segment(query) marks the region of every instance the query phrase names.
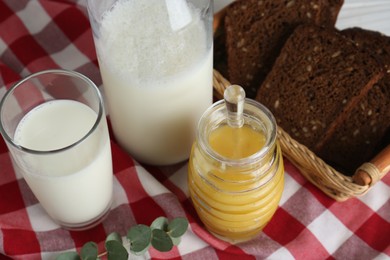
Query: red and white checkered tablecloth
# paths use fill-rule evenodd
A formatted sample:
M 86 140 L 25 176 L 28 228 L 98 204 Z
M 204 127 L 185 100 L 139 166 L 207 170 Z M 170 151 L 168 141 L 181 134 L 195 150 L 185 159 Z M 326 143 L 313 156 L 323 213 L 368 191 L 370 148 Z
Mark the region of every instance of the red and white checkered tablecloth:
M 175 217 L 186 216 L 190 222 L 190 228 L 183 238 L 181 244 L 168 253 L 161 253 L 151 248 L 144 258 L 163 259 L 354 259 L 390 259 L 390 173 L 377 183 L 367 195 L 341 203 L 329 198 L 307 181 L 291 163 L 285 160 L 286 179 L 284 192 L 277 212 L 259 237 L 251 241 L 236 245 L 232 245 L 214 238 L 202 226 L 188 198 L 186 163 L 168 167 L 159 168 L 140 165 L 120 149 L 112 139 L 112 148 L 114 172 L 114 203 L 106 221 L 94 228 L 83 232 L 68 231 L 60 228 L 49 219 L 21 176 L 15 175 L 4 140 L 0 137 L 0 252 L 4 258 L 27 259 L 53 259 L 60 251 L 79 249 L 85 242 L 92 241 L 99 243 L 99 247 L 103 250 L 103 241 L 108 233 L 116 231 L 125 236 L 127 230 L 136 223 L 150 224 L 157 216 Z M 86 12 L 84 1 L 58 0 L 0 0 L 0 99 L 13 83 L 31 73 L 52 68 L 61 68 L 78 71 L 89 77 L 99 86 L 101 82 L 89 21 Z

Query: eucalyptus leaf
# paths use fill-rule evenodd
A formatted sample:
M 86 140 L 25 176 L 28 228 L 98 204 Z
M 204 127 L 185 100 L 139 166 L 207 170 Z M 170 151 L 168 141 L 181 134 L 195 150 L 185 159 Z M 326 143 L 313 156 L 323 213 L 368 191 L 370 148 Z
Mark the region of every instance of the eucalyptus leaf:
M 99 257 L 89 256 L 85 257 L 87 258 L 82 258 L 82 260 L 100 260 L 100 258 Z
M 152 239 L 151 243 L 153 247 L 157 250 L 161 252 L 166 252 L 170 251 L 173 247 L 173 243 L 170 237 L 165 231 L 158 229 L 154 229 L 152 232 Z
M 157 250 L 163 252 L 170 251 L 173 247 L 173 245 L 177 245 L 181 242 L 181 237 L 186 231 L 188 227 L 188 221 L 184 218 L 177 218 L 170 222 L 166 217 L 159 217 L 149 226 L 140 224 L 133 227 L 128 230 L 127 237 L 130 243 L 130 253 L 137 255 L 142 255 L 148 250 L 151 245 Z M 107 237 L 105 242 L 106 252 L 100 254 L 103 256 L 107 254 L 107 260 L 124 260 L 128 258 L 129 253 L 123 245 L 121 236 L 116 232 L 112 232 Z M 98 245 L 94 242 L 87 242 L 81 249 L 80 255 L 76 252 L 67 252 L 59 254 L 56 258 L 58 260 L 99 260 L 98 255 Z
M 188 227 L 188 221 L 187 219 L 182 217 L 180 217 L 173 219 L 168 225 L 168 233 L 170 236 L 175 238 L 180 237 L 187 231 Z
M 130 251 L 135 253 L 138 254 L 145 251 L 150 245 L 151 238 L 152 234 L 151 228 L 145 225 L 140 224 L 133 227 L 128 231 L 127 238 L 129 239 L 130 243 Z
M 62 253 L 56 257 L 56 260 L 81 260 L 81 259 L 77 252 L 64 252 L 66 253 Z
M 176 246 L 180 244 L 181 240 L 181 237 L 170 237 L 174 245 L 176 245 Z
M 147 247 L 141 251 L 135 251 L 130 248 L 130 252 L 134 255 L 140 256 L 143 255 L 148 251 L 151 244 L 150 241 Z
M 107 252 L 107 254 L 108 260 L 127 260 L 129 255 L 126 249 L 123 245 L 122 242 L 120 242 L 115 239 L 110 239 L 112 240 L 106 240 L 105 245 Z
M 159 217 L 153 221 L 150 227 L 151 227 L 152 231 L 154 229 L 160 229 L 166 231 L 167 231 L 168 223 L 168 219 L 165 217 Z
M 80 255 L 83 260 L 86 259 L 97 259 L 98 255 L 98 247 L 96 243 L 94 242 L 87 242 L 86 245 L 85 243 L 81 249 Z
M 110 233 L 107 237 L 105 241 L 106 241 L 106 244 L 108 241 L 112 241 L 113 240 L 118 242 L 122 244 L 122 239 L 120 235 L 116 232 L 111 232 L 113 233 Z

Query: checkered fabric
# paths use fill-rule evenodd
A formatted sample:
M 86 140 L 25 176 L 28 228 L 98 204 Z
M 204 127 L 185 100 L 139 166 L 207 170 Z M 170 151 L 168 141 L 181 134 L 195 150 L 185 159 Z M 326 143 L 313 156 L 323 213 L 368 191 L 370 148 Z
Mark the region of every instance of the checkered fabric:
M 156 259 L 319 259 L 390 259 L 390 173 L 377 183 L 367 195 L 340 203 L 328 197 L 307 181 L 289 161 L 285 160 L 285 188 L 279 207 L 271 221 L 258 238 L 245 243 L 234 245 L 218 240 L 207 232 L 198 218 L 188 198 L 187 181 L 187 163 L 166 167 L 154 167 L 142 165 L 136 162 L 111 139 L 114 173 L 114 203 L 106 220 L 94 228 L 80 232 L 64 230 L 50 220 L 39 204 L 24 180 L 13 171 L 8 151 L 4 141 L 0 137 L 0 252 L 5 258 L 26 259 L 51 259 L 61 251 L 80 249 L 85 242 L 94 241 L 98 243 L 100 250 L 103 250 L 103 241 L 108 233 L 116 231 L 124 236 L 129 228 L 138 223 L 149 225 L 156 217 L 163 216 L 170 218 L 185 216 L 190 220 L 190 229 L 184 236 L 180 245 L 169 252 L 163 253 L 150 249 L 144 257 Z M 101 82 L 90 26 L 83 1 L 57 0 L 0 0 L 0 99 L 15 82 L 31 73 L 52 68 L 61 68 L 80 72 L 87 76 L 100 86 Z

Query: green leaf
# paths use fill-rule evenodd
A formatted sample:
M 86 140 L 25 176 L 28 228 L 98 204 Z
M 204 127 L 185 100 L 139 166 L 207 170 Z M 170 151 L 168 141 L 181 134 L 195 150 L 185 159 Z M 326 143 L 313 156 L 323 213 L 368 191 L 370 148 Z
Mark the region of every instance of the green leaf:
M 147 247 L 146 247 L 141 251 L 135 251 L 131 249 L 131 246 L 130 248 L 130 252 L 135 255 L 140 256 L 145 254 L 148 250 L 151 244 L 150 241 Z
M 173 243 L 171 239 L 168 234 L 164 231 L 159 229 L 154 229 L 152 232 L 152 239 L 151 243 L 153 247 L 157 250 L 161 252 L 166 252 L 170 251 L 173 247 Z
M 148 250 L 151 245 L 157 250 L 163 252 L 170 251 L 173 247 L 173 245 L 178 245 L 181 240 L 181 236 L 185 233 L 188 228 L 188 221 L 184 218 L 177 218 L 169 223 L 167 217 L 158 217 L 149 227 L 141 224 L 133 227 L 128 230 L 127 237 L 130 243 L 130 253 L 137 255 L 142 255 Z M 125 247 L 123 245 L 121 236 L 116 231 L 108 235 L 105 242 L 106 252 L 101 255 L 107 254 L 108 260 L 127 259 L 129 254 Z M 56 258 L 58 260 L 98 260 L 98 247 L 96 243 L 92 242 L 87 242 L 81 249 L 80 255 L 75 252 L 67 252 L 59 254 Z
M 170 236 L 175 238 L 180 237 L 187 231 L 188 227 L 188 221 L 187 219 L 182 217 L 180 217 L 173 219 L 168 225 L 168 233 Z
M 127 238 L 129 239 L 130 243 L 130 251 L 138 255 L 144 252 L 149 248 L 152 235 L 152 233 L 151 228 L 145 225 L 140 224 L 133 227 L 128 231 Z
M 168 219 L 165 217 L 159 217 L 153 221 L 150 227 L 151 227 L 152 231 L 154 229 L 160 229 L 166 231 L 167 231 L 168 223 Z
M 111 232 L 113 233 L 110 233 L 107 237 L 105 241 L 106 241 L 106 244 L 108 241 L 112 241 L 113 240 L 118 242 L 122 244 L 122 239 L 120 235 L 116 232 Z
M 181 240 L 181 237 L 170 237 L 174 245 L 176 245 L 176 246 L 180 244 Z
M 88 259 L 97 259 L 98 253 L 98 248 L 96 243 L 94 242 L 86 242 L 88 243 L 84 244 L 82 248 L 80 253 L 81 257 L 83 260 Z
M 56 257 L 56 260 L 81 260 L 80 256 L 76 253 L 78 252 L 64 252 L 66 253 L 62 253 Z
M 126 249 L 123 245 L 122 242 L 117 241 L 116 239 L 111 239 L 113 240 L 106 240 L 105 246 L 107 251 L 108 260 L 127 260 L 128 258 L 128 253 Z

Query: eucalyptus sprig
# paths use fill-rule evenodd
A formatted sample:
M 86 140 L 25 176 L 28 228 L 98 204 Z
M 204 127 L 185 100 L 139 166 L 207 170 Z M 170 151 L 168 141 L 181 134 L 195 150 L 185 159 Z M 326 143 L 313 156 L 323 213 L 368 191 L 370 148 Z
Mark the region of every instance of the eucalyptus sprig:
M 128 252 L 125 246 L 129 246 L 129 250 L 132 254 L 141 255 L 145 253 L 151 246 L 161 252 L 167 252 L 180 243 L 182 237 L 188 229 L 188 219 L 181 217 L 176 218 L 169 222 L 166 217 L 157 217 L 150 226 L 139 224 L 130 228 L 127 233 L 126 237 L 129 242 L 124 245 L 121 237 L 116 231 L 108 235 L 105 241 L 105 246 L 106 252 L 99 254 L 97 244 L 94 242 L 88 242 L 81 247 L 80 255 L 76 252 L 66 252 L 59 255 L 56 259 L 59 260 L 94 260 L 106 255 L 108 260 L 114 260 L 128 259 Z

